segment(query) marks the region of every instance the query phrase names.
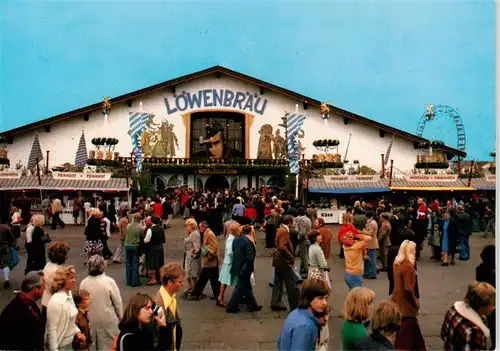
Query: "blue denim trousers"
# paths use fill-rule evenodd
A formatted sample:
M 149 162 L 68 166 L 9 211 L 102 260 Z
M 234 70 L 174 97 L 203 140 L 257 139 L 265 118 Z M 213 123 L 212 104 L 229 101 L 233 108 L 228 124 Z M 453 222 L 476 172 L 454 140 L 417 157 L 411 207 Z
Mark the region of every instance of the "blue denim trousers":
M 126 284 L 129 286 L 140 286 L 139 269 L 139 263 L 138 246 L 125 246 L 125 258 L 126 280 Z
M 376 254 L 377 250 L 375 249 L 367 249 L 367 254 L 370 259 L 364 261 L 364 274 L 369 278 L 376 278 L 377 274 L 376 267 Z
M 468 260 L 470 257 L 470 251 L 469 236 L 460 236 L 459 241 L 460 248 L 459 255 L 459 259 L 462 260 Z
M 345 275 L 345 282 L 350 290 L 351 290 L 356 287 L 362 287 L 363 285 L 363 276 L 361 275 L 354 275 L 346 272 Z

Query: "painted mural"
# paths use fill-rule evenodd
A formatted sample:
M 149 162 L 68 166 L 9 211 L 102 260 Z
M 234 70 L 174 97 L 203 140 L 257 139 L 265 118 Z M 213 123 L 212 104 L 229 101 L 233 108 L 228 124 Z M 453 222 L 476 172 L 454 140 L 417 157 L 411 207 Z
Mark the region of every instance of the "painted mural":
M 215 159 L 220 159 L 230 152 L 229 151 L 225 142 L 224 133 L 224 129 L 220 123 L 215 121 L 210 121 L 206 126 L 206 131 L 208 138 L 204 139 L 202 136 L 200 139 L 200 144 L 207 145 L 210 154 L 210 158 Z
M 265 124 L 260 127 L 259 133 L 259 137 L 257 153 L 257 159 L 268 159 L 283 160 L 287 159 L 287 144 L 285 138 L 281 135 L 280 124 L 276 128 L 273 134 L 273 127 L 269 124 Z
M 154 119 L 154 115 L 151 115 L 148 120 L 141 136 L 141 145 L 142 151 L 145 157 L 176 157 L 176 152 L 179 148 L 179 141 L 174 131 L 174 124 L 169 122 L 165 117 L 160 123 L 155 123 Z

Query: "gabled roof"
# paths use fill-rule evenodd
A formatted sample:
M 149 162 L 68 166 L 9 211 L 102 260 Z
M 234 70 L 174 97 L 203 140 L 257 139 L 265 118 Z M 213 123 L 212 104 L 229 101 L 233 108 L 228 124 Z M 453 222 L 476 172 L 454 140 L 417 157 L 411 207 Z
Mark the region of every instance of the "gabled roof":
M 174 87 L 179 84 L 210 75 L 224 75 L 256 85 L 261 88 L 270 90 L 290 97 L 313 106 L 321 106 L 321 101 L 312 98 L 289 90 L 278 86 L 226 68 L 221 66 L 213 66 L 213 67 L 170 80 L 142 89 L 110 99 L 111 104 L 123 103 L 146 94 L 161 90 L 170 87 Z M 101 109 L 102 101 L 94 104 L 35 122 L 3 132 L 0 136 L 10 137 L 77 116 L 87 114 Z M 416 142 L 428 141 L 418 136 L 392 127 L 342 109 L 335 106 L 329 105 L 331 111 L 340 116 L 401 137 Z M 444 151 L 451 154 L 465 157 L 466 153 L 450 147 L 444 147 Z

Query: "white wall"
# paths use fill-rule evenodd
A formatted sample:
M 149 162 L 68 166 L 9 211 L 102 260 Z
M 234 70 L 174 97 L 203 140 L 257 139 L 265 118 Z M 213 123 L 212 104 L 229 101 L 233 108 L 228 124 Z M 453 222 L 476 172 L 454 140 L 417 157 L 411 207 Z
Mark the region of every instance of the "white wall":
M 230 89 L 234 91 L 251 92 L 268 100 L 264 115 L 255 114 L 250 133 L 250 158 L 257 158 L 259 131 L 263 124 L 271 124 L 275 131 L 286 111 L 295 112 L 295 104 L 299 103 L 299 112 L 308 116 L 304 126 L 305 136 L 301 143 L 306 146 L 305 157 L 310 158 L 318 151 L 311 145 L 315 139 L 336 139 L 340 141 L 339 152 L 343 158 L 350 132 L 352 136 L 348 154 L 348 160 L 359 160 L 361 164 L 380 170 L 381 162 L 380 154 L 385 153 L 393 135 L 386 133 L 382 139 L 377 129 L 351 120 L 346 126 L 342 117 L 330 113 L 330 119 L 326 121 L 322 119 L 318 108 L 309 107 L 304 112 L 302 102 L 267 90 L 261 96 L 258 87 L 223 75 L 221 78 L 209 77 L 194 80 L 176 87 L 177 94 L 197 91 L 201 89 Z M 125 103 L 113 105 L 107 128 L 104 124 L 104 117 L 100 111 L 92 113 L 88 122 L 84 121 L 83 116 L 78 116 L 51 126 L 51 133 L 46 133 L 42 127 L 37 132 L 43 152 L 50 149 L 50 166 L 57 166 L 66 162 L 74 163 L 75 155 L 82 130 L 84 130 L 87 143 L 87 151 L 94 149 L 91 140 L 95 137 L 113 137 L 120 140 L 115 150 L 123 156 L 129 156 L 132 148 L 130 137 L 127 133 L 129 128 L 128 121 L 128 111 L 138 111 L 140 100 L 143 104 L 143 111 L 155 114 L 155 122 L 159 123 L 164 117 L 175 125 L 174 130 L 179 141 L 179 149 L 175 151 L 177 157 L 185 157 L 185 127 L 181 115 L 189 110 L 168 115 L 164 99 L 168 97 L 170 102 L 176 100 L 169 88 L 133 100 L 131 109 Z M 396 137 L 392 149 L 391 156 L 395 161 L 395 166 L 401 170 L 411 170 L 416 160 L 416 152 L 411 141 Z M 13 166 L 19 161 L 26 166 L 33 140 L 34 131 L 15 136 L 14 145 L 8 145 L 9 157 Z M 237 110 L 231 107 L 227 110 Z

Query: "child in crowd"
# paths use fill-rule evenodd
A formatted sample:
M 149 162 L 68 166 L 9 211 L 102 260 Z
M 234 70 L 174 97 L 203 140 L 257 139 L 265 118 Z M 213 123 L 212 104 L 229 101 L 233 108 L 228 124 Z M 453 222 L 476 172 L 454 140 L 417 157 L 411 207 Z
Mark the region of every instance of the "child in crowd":
M 73 298 L 76 305 L 78 309 L 78 313 L 76 319 L 76 324 L 82 333 L 86 336 L 85 342 L 81 342 L 79 339 L 75 338 L 72 345 L 74 350 L 91 350 L 91 346 L 92 342 L 90 334 L 89 321 L 88 316 L 88 312 L 90 304 L 90 295 L 88 291 L 81 289 L 77 293 L 73 294 Z

